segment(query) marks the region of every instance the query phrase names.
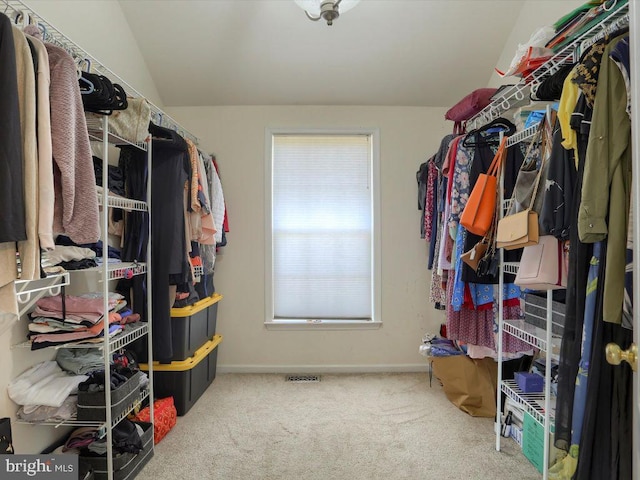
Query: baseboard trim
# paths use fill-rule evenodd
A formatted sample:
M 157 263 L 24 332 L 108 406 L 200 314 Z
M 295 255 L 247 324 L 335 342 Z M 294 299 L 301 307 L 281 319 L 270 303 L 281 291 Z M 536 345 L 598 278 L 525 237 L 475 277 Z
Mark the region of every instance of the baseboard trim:
M 378 365 L 217 365 L 217 373 L 261 373 L 265 374 L 269 373 L 280 374 L 317 374 L 348 373 L 403 373 L 428 372 L 429 368 L 428 363 L 421 364 L 400 364 Z

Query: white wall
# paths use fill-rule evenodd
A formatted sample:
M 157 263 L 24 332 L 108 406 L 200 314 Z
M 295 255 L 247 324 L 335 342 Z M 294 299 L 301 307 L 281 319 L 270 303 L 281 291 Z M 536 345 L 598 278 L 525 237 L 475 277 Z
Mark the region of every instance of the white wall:
M 25 3 L 48 22 L 111 70 L 152 102 L 161 107 L 162 101 L 140 50 L 118 1 L 110 0 L 79 1 L 75 0 L 25 0 Z
M 427 297 L 430 279 L 427 269 L 427 244 L 420 236 L 415 174 L 420 164 L 435 152 L 443 135 L 450 132 L 453 124 L 444 121 L 444 109 L 416 107 L 325 107 L 299 106 L 285 107 L 262 107 L 196 107 L 170 108 L 169 113 L 201 138 L 201 147 L 217 156 L 228 209 L 230 228 L 228 243 L 218 260 L 214 280 L 217 291 L 225 296 L 218 309 L 218 332 L 224 336 L 217 363 L 221 371 L 329 371 L 335 366 L 348 369 L 399 370 L 424 368 L 427 362 L 417 352 L 424 332 L 436 332 L 445 315 L 431 307 Z M 346 127 L 379 127 L 380 133 L 382 256 L 382 328 L 377 330 L 319 331 L 268 331 L 263 325 L 265 308 L 264 183 L 266 127 Z
M 519 44 L 526 44 L 533 33 L 543 26 L 548 25 L 553 25 L 558 19 L 585 3 L 585 0 L 528 0 L 524 4 L 517 20 L 513 27 L 500 57 L 495 67 L 499 68 L 501 71 L 505 71 L 509 66 L 515 54 L 517 48 Z M 517 83 L 518 78 L 512 77 L 500 78 L 495 71 L 491 68 L 491 75 L 488 86 L 495 87 L 505 84 L 510 84 Z

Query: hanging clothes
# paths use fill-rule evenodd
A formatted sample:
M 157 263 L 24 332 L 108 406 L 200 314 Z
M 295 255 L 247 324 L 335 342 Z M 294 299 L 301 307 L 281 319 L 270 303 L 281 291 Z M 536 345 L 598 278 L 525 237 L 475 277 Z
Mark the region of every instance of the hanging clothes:
M 452 255 L 454 247 L 453 242 L 456 231 L 451 231 L 447 226 L 447 221 L 451 214 L 451 202 L 452 188 L 454 181 L 456 155 L 459 143 L 462 137 L 459 136 L 452 139 L 442 167 L 442 175 L 447 179 L 446 184 L 446 188 L 443 183 L 444 194 L 443 198 L 444 204 L 444 212 L 441 232 L 440 230 L 441 239 L 439 255 L 439 273 L 443 271 L 452 269 Z
M 67 234 L 75 243 L 95 243 L 100 237 L 98 206 L 94 180 L 93 163 L 83 106 L 77 78 L 77 68 L 74 60 L 64 49 L 51 44 L 45 44 L 49 57 L 51 83 L 50 88 L 52 148 L 54 163 L 54 182 L 55 194 L 54 217 L 54 233 Z
M 55 198 L 54 187 L 51 129 L 50 82 L 50 72 L 49 57 L 45 45 L 41 40 L 39 27 L 33 25 L 25 27 L 24 31 L 31 46 L 37 60 L 36 75 L 37 117 L 38 181 L 38 233 L 41 249 L 48 250 L 54 248 L 53 231 L 54 207 Z
M 562 145 L 562 132 L 558 115 L 553 127 L 551 152 L 548 163 L 546 186 L 542 195 L 543 201 L 539 222 L 543 234 L 553 235 L 560 240 L 568 240 L 572 223 L 571 218 L 571 207 L 573 203 L 574 188 L 577 174 L 573 149 L 567 150 Z
M 597 242 L 593 247 L 593 256 L 589 267 L 585 303 L 585 313 L 582 340 L 581 355 L 577 376 L 576 375 L 572 420 L 572 432 L 571 445 L 568 457 L 575 466 L 572 470 L 572 474 L 577 467 L 579 447 L 583 429 L 589 377 L 589 369 L 592 346 L 594 324 L 597 320 L 596 311 L 597 306 L 599 266 L 601 245 Z
M 434 161 L 432 159 L 429 163 L 429 184 L 427 190 L 427 195 L 428 197 L 426 201 L 427 209 L 424 222 L 425 224 L 425 233 L 429 236 L 425 237 L 429 240 L 429 250 L 428 269 L 433 270 L 438 223 L 437 219 L 438 215 L 438 194 L 437 190 L 438 178 L 438 171 Z
M 443 309 L 447 304 L 447 295 L 444 286 L 446 282 L 442 275 L 438 272 L 439 268 L 438 261 L 438 255 L 434 255 L 433 267 L 429 292 L 429 300 L 436 309 Z M 435 242 L 434 247 L 436 254 L 439 250 L 441 235 L 434 235 Z
M 12 24 L 8 17 L 0 12 L 0 92 L 0 145 L 0 177 L 4 180 L 3 187 L 0 191 L 0 252 L 0 335 L 9 328 L 19 319 L 17 302 L 13 281 L 17 279 L 18 274 L 16 260 L 16 242 L 27 240 L 25 212 L 25 192 L 23 162 L 23 143 L 18 84 L 18 72 Z
M 425 192 L 423 215 L 422 229 L 425 235 L 420 238 L 424 238 L 430 243 L 433 232 L 433 213 L 435 205 L 434 191 L 436 187 L 437 177 L 437 170 L 433 161 L 433 156 L 427 163 L 427 182 L 425 188 Z
M 426 224 L 425 219 L 427 215 L 427 187 L 429 179 L 429 164 L 430 160 L 421 164 L 416 174 L 416 178 L 418 186 L 418 208 L 422 213 L 420 225 L 420 238 L 426 238 Z
M 209 156 L 204 156 L 203 160 L 206 167 L 213 165 L 213 169 L 207 170 L 207 174 L 210 184 L 210 195 L 209 193 L 211 211 L 214 221 L 215 231 L 215 240 L 217 245 L 223 243 L 223 239 L 224 233 L 229 231 L 226 207 L 222 185 L 219 173 L 215 163 L 215 159 Z
M 595 326 L 587 392 L 587 404 L 585 412 L 576 479 L 581 480 L 596 478 L 626 479 L 632 476 L 632 383 L 631 370 L 628 365 L 611 366 L 605 360 L 605 345 L 613 341 L 625 350 L 632 343 L 633 332 L 622 326 L 623 310 L 631 309 L 627 271 L 632 256 L 628 255 L 628 243 L 631 179 L 630 121 L 627 112 L 627 93 L 623 74 L 610 55 L 623 38 L 617 37 L 608 42 L 603 50 L 593 106 L 592 127 L 586 152 L 584 181 L 578 223 L 581 240 L 591 242 L 601 237 L 607 238 L 603 250 L 604 264 L 601 268 L 599 282 L 604 288 L 599 288 L 598 320 Z
M 451 206 L 449 215 L 447 219 L 447 227 L 450 232 L 455 232 L 459 225 L 461 215 L 468 200 L 471 189 L 470 173 L 473 160 L 473 151 L 464 146 L 464 142 L 458 143 L 455 159 L 455 165 L 453 165 L 453 182 L 450 199 Z
M 196 241 L 202 244 L 206 244 L 211 245 L 215 244 L 215 229 L 214 220 L 211 212 L 208 188 L 205 188 L 208 182 L 204 168 L 203 162 L 195 145 L 190 139 L 186 139 L 192 171 L 190 203 L 186 213 L 189 222 L 190 232 L 190 241 Z M 193 190 L 194 178 L 195 180 L 195 190 Z
M 185 184 L 190 177 L 191 166 L 186 141 L 172 130 L 150 124 L 150 132 L 153 136 L 152 145 L 153 150 L 152 185 L 152 237 L 154 241 L 152 252 L 153 275 L 151 280 L 153 291 L 153 343 L 154 359 L 161 361 L 170 361 L 173 356 L 170 309 L 176 294 L 171 295 L 169 286 L 186 282 L 190 271 L 186 258 L 185 225 L 183 203 Z
M 564 81 L 557 112 L 557 117 L 560 124 L 562 139 L 562 145 L 566 150 L 573 149 L 575 157 L 578 155 L 577 146 L 577 135 L 571 124 L 572 116 L 579 98 L 581 94 L 577 84 L 574 80 L 577 73 L 577 64 L 567 76 Z
M 558 448 L 567 449 L 571 446 L 569 461 L 577 457 L 577 469 L 574 478 L 578 480 L 631 478 L 631 372 L 627 365 L 613 367 L 606 362 L 604 346 L 610 342 L 618 343 L 624 350 L 631 343 L 632 331 L 618 324 L 631 312 L 631 287 L 627 271 L 632 270 L 629 243 L 629 205 L 631 176 L 630 161 L 630 129 L 627 110 L 627 95 L 624 74 L 610 54 L 624 38 L 613 36 L 600 42 L 585 56 L 576 81 L 582 91 L 571 118 L 571 126 L 577 132 L 578 172 L 572 212 L 573 224 L 570 234 L 569 278 L 567 288 L 567 307 L 559 363 L 555 443 Z M 593 242 L 602 242 L 596 294 L 595 319 L 586 308 L 587 272 Z M 580 373 L 585 364 L 588 357 L 588 382 L 585 395 Z M 582 340 L 588 338 L 593 320 L 593 331 L 590 350 Z
M 455 234 L 454 251 L 451 256 L 454 261 L 452 268 L 448 273 L 447 292 L 447 333 L 449 338 L 495 350 L 497 342 L 497 314 L 494 289 L 494 285 L 465 282 L 462 277 L 464 263 L 461 258 L 469 233 L 459 223 L 461 214 L 467 202 L 472 186 L 472 174 L 476 151 L 473 145 L 467 146 L 461 137 L 451 142 L 449 170 L 451 174 L 450 195 L 446 197 L 450 202 L 450 207 L 445 214 L 445 221 L 442 228 L 448 235 Z M 522 314 L 519 305 L 519 288 L 505 283 L 505 318 L 520 318 Z M 529 350 L 529 345 L 511 336 L 505 335 L 503 339 L 504 350 L 510 352 Z
M 3 207 L 0 211 L 0 242 L 14 242 L 26 239 L 24 193 L 22 155 L 23 144 L 21 135 L 16 62 L 16 55 L 11 22 L 7 16 L 0 12 L 0 90 L 2 94 L 0 98 L 0 136 L 3 147 L 0 151 L 0 176 L 3 180 L 3 187 L 0 191 L 0 203 Z M 1 268 L 4 273 L 9 273 L 10 269 Z M 15 264 L 15 254 L 12 262 Z M 0 281 L 0 286 L 6 283 Z
M 487 171 L 497 151 L 499 134 L 480 131 L 468 135 L 462 145 L 474 150 L 469 177 L 469 189 L 472 190 L 480 174 Z M 510 198 L 513 192 L 517 176 L 524 159 L 521 144 L 508 148 L 504 164 L 504 173 L 503 178 L 505 194 L 504 199 Z M 462 264 L 462 280 L 469 283 L 492 284 L 497 284 L 499 280 L 497 276 L 479 276 L 468 265 Z M 464 251 L 470 251 L 483 237 L 468 233 L 465 238 Z M 504 261 L 509 262 L 516 262 L 520 260 L 522 249 L 504 251 Z M 505 283 L 513 283 L 514 275 L 505 274 Z
M 473 310 L 465 308 L 456 311 L 451 300 L 453 298 L 455 282 L 449 281 L 447 284 L 447 297 L 446 308 L 447 330 L 447 337 L 451 339 L 495 349 L 495 345 L 493 331 L 493 309 L 483 310 Z
M 586 244 L 580 241 L 576 225 L 581 196 L 587 140 L 589 135 L 590 121 L 584 121 L 585 116 L 589 116 L 590 106 L 583 100 L 583 111 L 580 115 L 572 116 L 572 126 L 577 132 L 578 152 L 579 150 L 578 168 L 571 212 L 571 224 L 575 227 L 570 229 L 569 273 L 566 290 L 566 302 L 565 321 L 560 352 L 558 372 L 558 391 L 556 405 L 554 445 L 561 450 L 568 451 L 571 444 L 572 421 L 575 390 L 575 379 L 577 374 L 582 340 L 589 261 L 592 255 L 592 244 Z
M 469 197 L 471 189 L 470 180 L 470 174 L 473 161 L 473 151 L 465 147 L 460 137 L 454 146 L 453 142 L 451 147 L 456 149 L 454 153 L 455 163 L 449 167 L 453 172 L 449 199 L 450 203 L 450 208 L 445 228 L 449 234 L 456 232 L 455 249 L 452 280 L 454 284 L 451 301 L 455 311 L 460 311 L 465 303 L 465 298 L 473 289 L 474 293 L 472 303 L 467 305 L 467 309 L 475 309 L 482 305 L 492 304 L 493 300 L 493 286 L 481 286 L 477 289 L 475 284 L 472 289 L 462 280 L 462 263 L 461 256 L 464 252 L 465 239 L 468 233 L 460 224 L 460 217 Z
M 18 27 L 12 25 L 12 30 L 16 54 L 17 79 L 22 143 L 22 164 L 24 177 L 22 180 L 24 187 L 26 239 L 18 242 L 18 250 L 20 254 L 21 268 L 21 279 L 28 280 L 40 278 L 40 255 L 38 236 L 38 157 L 36 131 L 36 90 L 34 62 L 30 47 L 24 34 Z
M 624 80 L 627 93 L 627 103 L 626 110 L 628 115 L 631 116 L 631 103 L 630 64 L 630 57 L 629 38 L 624 36 L 614 47 L 609 54 L 609 56 L 619 68 Z
M 594 103 L 591 132 L 587 152 L 580 209 L 578 219 L 578 229 L 581 241 L 591 243 L 608 238 L 607 261 L 607 271 L 604 281 L 604 321 L 620 324 L 624 297 L 624 273 L 626 266 L 626 234 L 628 230 L 628 217 L 630 202 L 631 178 L 631 127 L 629 117 L 626 113 L 627 97 L 624 79 L 618 67 L 610 57 L 612 51 L 623 38 L 615 38 L 604 48 Z
M 439 257 L 441 234 L 440 234 L 443 222 L 442 218 L 444 206 L 440 198 L 440 194 L 443 180 L 441 174 L 436 165 L 437 153 L 432 162 L 437 173 L 435 182 L 432 218 L 432 232 L 429 251 L 429 266 L 432 270 L 431 280 L 429 288 L 429 299 L 435 309 L 443 309 L 446 304 L 446 294 L 444 286 L 445 282 L 439 267 Z
M 201 299 L 211 295 L 215 291 L 213 283 L 213 277 L 216 255 L 216 245 L 200 245 L 200 254 L 203 270 L 203 274 L 200 281 L 196 286 L 196 290 Z M 216 230 L 215 237 L 216 244 L 219 243 L 218 238 L 222 241 L 222 233 L 224 217 L 224 202 L 223 200 L 221 213 L 215 204 L 213 180 L 214 174 L 217 178 L 217 173 L 214 167 L 211 157 L 200 152 L 207 180 L 206 188 L 211 202 L 211 208 L 214 221 L 214 225 Z
M 229 232 L 229 226 L 228 213 L 226 207 L 226 203 L 224 200 L 222 185 L 220 185 L 219 195 L 222 197 L 222 203 L 224 206 L 224 217 L 221 232 L 222 241 L 218 243 L 222 246 L 226 245 L 225 234 Z M 217 176 L 220 180 L 220 175 L 218 166 L 215 157 L 211 155 L 211 160 L 214 166 L 215 171 Z M 216 199 L 216 201 L 213 201 L 214 206 L 219 204 L 219 200 Z
M 148 162 L 148 152 L 132 146 L 121 146 L 118 165 L 123 175 L 125 197 L 147 202 Z M 122 245 L 121 257 L 122 261 L 130 262 L 137 261 L 143 262 L 147 260 L 147 248 L 149 236 L 149 212 L 131 211 L 126 213 L 126 227 L 121 241 Z M 140 314 L 143 319 L 148 319 L 147 310 L 146 286 L 149 281 L 145 276 L 135 276 L 130 279 L 121 279 L 116 289 L 125 296 L 136 314 Z
M 633 341 L 633 332 L 618 325 L 605 321 L 602 315 L 604 291 L 601 287 L 598 291 L 597 319 L 594 327 L 585 413 L 575 480 L 592 480 L 604 478 L 614 480 L 624 480 L 632 478 L 632 426 L 633 406 L 632 371 L 629 365 L 624 362 L 618 366 L 610 365 L 605 359 L 605 346 L 609 343 L 616 343 L 623 349 L 628 349 Z M 601 260 L 606 264 L 608 246 L 603 242 Z M 599 283 L 605 278 L 606 266 L 600 269 Z

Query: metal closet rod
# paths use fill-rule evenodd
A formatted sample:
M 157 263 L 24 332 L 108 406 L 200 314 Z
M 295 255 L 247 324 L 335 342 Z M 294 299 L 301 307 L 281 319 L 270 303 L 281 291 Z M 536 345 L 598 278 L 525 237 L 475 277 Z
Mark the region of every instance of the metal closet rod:
M 587 49 L 598 41 L 620 29 L 628 25 L 629 23 L 629 13 L 625 13 L 624 15 L 616 19 L 613 23 L 606 25 L 602 25 L 602 29 L 597 34 L 590 38 L 584 41 L 580 47 L 579 51 L 582 52 L 586 51 Z
M 507 139 L 506 146 L 509 147 L 521 142 L 525 141 L 535 136 L 539 127 L 540 122 L 536 122 L 536 123 L 525 129 L 521 131 L 514 134 Z
M 121 85 L 126 91 L 128 95 L 145 98 L 144 96 L 111 70 L 68 37 L 62 33 L 21 0 L 0 0 L 0 11 L 11 18 L 14 23 L 32 24 L 36 25 L 41 29 L 44 40 L 60 47 L 67 51 L 79 64 L 88 63 L 91 68 L 99 73 L 108 77 L 113 81 Z M 149 101 L 151 108 L 153 121 L 159 125 L 171 129 L 192 140 L 197 145 L 200 140 L 192 134 L 156 105 Z

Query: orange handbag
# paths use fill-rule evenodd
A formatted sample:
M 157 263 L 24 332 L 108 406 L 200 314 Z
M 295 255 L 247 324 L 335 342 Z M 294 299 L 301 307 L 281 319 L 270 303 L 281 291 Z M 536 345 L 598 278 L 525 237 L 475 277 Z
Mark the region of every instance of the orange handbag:
M 484 236 L 488 231 L 492 224 L 496 209 L 497 177 L 501 169 L 503 159 L 506 153 L 506 135 L 502 140 L 497 152 L 486 174 L 480 174 L 465 206 L 460 219 L 460 224 L 468 231 L 477 235 Z

